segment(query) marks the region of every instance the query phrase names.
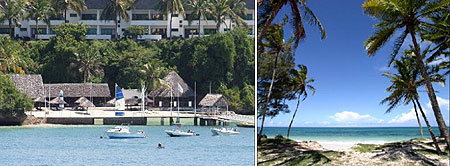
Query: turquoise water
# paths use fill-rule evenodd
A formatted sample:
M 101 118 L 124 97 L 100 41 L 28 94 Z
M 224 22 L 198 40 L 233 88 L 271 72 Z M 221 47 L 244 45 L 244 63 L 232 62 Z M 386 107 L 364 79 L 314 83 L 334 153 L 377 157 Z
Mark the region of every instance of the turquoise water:
M 291 129 L 290 134 L 290 138 L 294 140 L 302 141 L 306 140 L 325 141 L 337 141 L 360 142 L 389 142 L 407 140 L 421 137 L 419 127 L 384 127 L 368 128 L 332 127 L 328 128 L 300 127 L 296 127 Z M 280 134 L 286 136 L 287 131 L 288 127 L 265 127 L 263 131 L 268 137 L 274 137 Z M 429 138 L 429 133 L 427 128 L 423 128 L 424 136 Z M 439 130 L 437 127 L 433 127 L 432 129 L 435 135 L 439 135 Z
M 115 126 L 59 126 L 57 127 L 0 127 L 0 165 L 49 165 L 53 166 L 66 165 L 240 165 L 254 165 L 254 130 L 250 128 L 240 128 L 241 134 L 233 136 L 212 136 L 210 131 L 211 127 L 189 126 L 182 127 L 185 129 L 192 129 L 201 135 L 196 137 L 172 138 L 167 135 L 164 130 L 174 128 L 169 126 L 131 126 L 131 131 L 144 130 L 149 137 L 142 139 L 99 139 L 104 131 Z M 156 149 L 157 143 L 161 143 L 166 147 L 163 149 Z

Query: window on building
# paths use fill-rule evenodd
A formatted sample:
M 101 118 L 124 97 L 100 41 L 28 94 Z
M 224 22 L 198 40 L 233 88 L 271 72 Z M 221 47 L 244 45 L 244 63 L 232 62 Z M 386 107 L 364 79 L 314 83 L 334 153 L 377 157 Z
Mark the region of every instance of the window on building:
M 154 35 L 160 35 L 165 36 L 166 34 L 166 29 L 164 28 L 151 28 L 151 34 Z
M 253 15 L 251 14 L 246 14 L 248 15 L 244 16 L 244 20 L 253 20 Z
M 206 16 L 207 20 L 214 20 L 215 19 L 214 16 L 207 14 Z
M 225 32 L 230 31 L 230 29 L 229 28 L 225 28 L 224 31 Z
M 254 29 L 250 28 L 248 30 L 248 35 L 253 35 L 253 30 Z
M 174 28 L 170 30 L 173 32 L 178 32 L 178 28 Z
M 76 13 L 72 13 L 71 12 L 70 17 L 77 17 L 77 14 Z
M 36 28 L 32 28 L 32 34 L 43 34 L 47 34 L 47 29 L 45 28 L 39 28 L 37 33 L 36 32 Z
M 97 14 L 82 14 L 82 16 L 81 20 L 97 20 Z
M 97 28 L 89 28 L 87 32 L 87 35 L 96 35 L 97 33 Z
M 174 14 L 171 16 L 175 17 L 178 17 L 178 14 Z
M 112 35 L 113 33 L 113 29 L 111 28 L 103 28 L 105 29 L 101 29 L 101 35 Z
M 166 16 L 162 14 L 158 13 L 152 13 L 150 16 L 150 20 L 166 20 Z
M 54 28 L 50 28 L 49 30 L 49 34 L 56 34 L 56 32 L 54 32 Z
M 8 28 L 0 28 L 0 34 L 9 34 L 10 33 L 10 29 Z
M 214 28 L 208 28 L 204 29 L 204 34 L 207 35 L 215 34 L 216 33 L 216 29 Z
M 147 14 L 132 14 L 132 20 L 150 20 L 149 15 Z
M 27 28 L 20 28 L 20 31 L 27 31 Z

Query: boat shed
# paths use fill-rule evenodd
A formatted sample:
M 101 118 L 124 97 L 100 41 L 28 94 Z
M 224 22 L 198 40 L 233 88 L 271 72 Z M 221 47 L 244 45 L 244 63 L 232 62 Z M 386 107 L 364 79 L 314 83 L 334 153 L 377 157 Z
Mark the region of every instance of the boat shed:
M 224 95 L 220 94 L 206 94 L 204 98 L 199 102 L 199 106 L 203 107 L 202 108 L 202 110 L 207 111 L 211 113 L 217 113 L 217 111 L 228 111 L 228 101 Z

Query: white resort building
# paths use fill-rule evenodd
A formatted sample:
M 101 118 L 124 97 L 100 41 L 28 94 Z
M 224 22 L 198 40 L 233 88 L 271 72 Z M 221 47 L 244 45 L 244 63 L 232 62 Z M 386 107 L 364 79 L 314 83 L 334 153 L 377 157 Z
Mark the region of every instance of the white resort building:
M 87 39 L 104 39 L 108 40 L 117 34 L 122 37 L 125 30 L 128 26 L 135 25 L 141 25 L 148 29 L 148 34 L 140 36 L 138 40 L 158 40 L 169 37 L 169 31 L 172 30 L 172 36 L 187 38 L 197 35 L 199 21 L 193 21 L 189 26 L 187 18 L 189 11 L 186 11 L 187 14 L 185 19 L 182 15 L 174 14 L 171 28 L 169 21 L 170 13 L 160 13 L 156 8 L 157 0 L 135 0 L 134 9 L 128 11 L 130 21 L 125 21 L 119 18 L 118 25 L 118 29 L 115 31 L 115 22 L 112 20 L 102 20 L 100 19 L 103 8 L 106 6 L 108 0 L 86 0 L 87 10 L 82 11 L 81 15 L 71 10 L 67 11 L 67 23 L 81 23 L 90 27 L 87 33 Z M 57 26 L 65 22 L 63 16 L 62 18 L 50 20 L 50 27 L 44 21 L 38 21 L 39 34 L 36 36 L 36 23 L 32 20 L 20 20 L 20 27 L 15 26 L 14 31 L 14 36 L 19 38 L 30 39 L 48 39 L 55 35 L 52 29 Z M 244 19 L 248 25 L 249 31 L 249 35 L 254 35 L 255 17 L 254 0 L 241 0 L 246 2 L 247 14 Z M 200 31 L 202 35 L 208 35 L 216 32 L 216 22 L 213 18 L 205 20 L 201 20 L 201 26 Z M 8 22 L 0 23 L 0 35 L 9 36 Z M 220 26 L 219 32 L 224 32 L 229 30 L 231 20 L 227 19 L 224 24 Z M 231 27 L 235 26 L 233 22 Z

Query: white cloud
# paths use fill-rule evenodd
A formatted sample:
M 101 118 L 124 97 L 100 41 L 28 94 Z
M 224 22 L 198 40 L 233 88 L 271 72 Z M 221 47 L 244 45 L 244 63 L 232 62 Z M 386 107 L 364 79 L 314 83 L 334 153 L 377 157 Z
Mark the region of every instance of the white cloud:
M 389 123 L 402 123 L 407 122 L 412 120 L 416 121 L 416 114 L 414 108 L 410 108 L 412 109 L 408 112 L 407 113 L 403 113 L 400 115 L 395 116 L 393 119 L 388 122 Z M 417 109 L 418 113 L 420 119 L 422 117 L 419 109 L 418 110 Z M 426 108 L 425 110 L 424 108 L 423 110 L 426 115 L 427 111 Z
M 380 68 L 379 66 L 378 71 L 382 72 L 386 72 L 390 70 L 390 67 L 384 66 L 381 67 Z
M 337 113 L 334 115 L 329 117 L 331 118 L 338 122 L 355 123 L 355 122 L 374 123 L 374 122 L 379 123 L 383 122 L 383 120 L 375 118 L 367 114 L 368 115 L 360 115 L 359 113 L 348 111 L 345 111 Z
M 304 124 L 313 124 L 313 122 L 309 121 L 305 121 Z
M 319 124 L 323 125 L 329 125 L 331 123 L 328 121 L 324 121 Z
M 442 98 L 438 96 L 436 96 L 439 106 L 441 110 L 448 110 L 449 108 L 449 104 L 450 100 Z M 432 109 L 431 102 L 428 102 L 427 105 L 430 109 Z

